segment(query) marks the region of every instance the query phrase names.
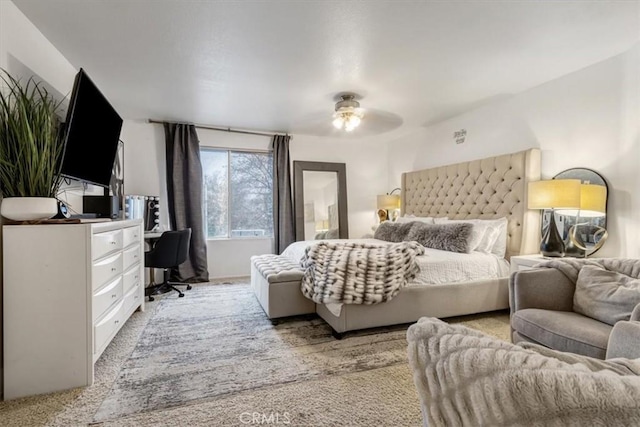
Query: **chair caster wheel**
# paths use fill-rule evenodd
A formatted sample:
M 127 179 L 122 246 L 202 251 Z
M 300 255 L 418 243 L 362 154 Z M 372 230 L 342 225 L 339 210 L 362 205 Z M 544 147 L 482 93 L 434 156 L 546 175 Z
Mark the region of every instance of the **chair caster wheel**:
M 153 301 L 156 299 L 151 296 L 147 297 L 149 298 L 149 301 Z
M 179 295 L 180 298 L 184 297 L 184 295 L 185 294 L 181 293 Z
M 192 286 L 191 285 L 187 285 L 187 288 L 185 289 L 190 290 L 192 289 Z

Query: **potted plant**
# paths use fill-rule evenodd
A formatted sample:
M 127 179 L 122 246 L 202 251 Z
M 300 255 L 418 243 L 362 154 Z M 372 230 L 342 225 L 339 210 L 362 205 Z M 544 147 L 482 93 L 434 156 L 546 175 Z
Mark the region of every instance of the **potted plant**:
M 57 115 L 61 104 L 40 83 L 31 78 L 23 84 L 2 69 L 0 85 L 0 194 L 2 201 L 0 212 L 3 217 L 18 221 L 47 219 L 57 214 L 57 195 L 60 184 L 60 168 L 64 145 L 59 133 L 60 122 Z

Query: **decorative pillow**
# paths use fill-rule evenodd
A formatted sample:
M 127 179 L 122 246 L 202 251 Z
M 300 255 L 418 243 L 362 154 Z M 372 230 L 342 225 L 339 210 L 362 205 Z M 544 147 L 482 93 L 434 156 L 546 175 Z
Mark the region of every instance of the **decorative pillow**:
M 398 223 L 402 223 L 415 222 L 417 221 L 426 223 L 430 224 L 434 224 L 434 218 L 432 217 L 417 217 L 413 215 L 406 215 L 402 217 L 398 217 L 395 222 Z
M 339 229 L 335 228 L 333 229 L 329 229 L 326 233 L 325 238 L 328 239 L 339 239 Z
M 375 231 L 374 236 L 375 239 L 387 241 L 392 242 L 401 242 L 407 240 L 407 235 L 414 224 L 418 224 L 414 221 L 406 223 L 399 223 L 388 221 L 383 221 L 378 227 Z
M 472 234 L 473 225 L 468 223 L 452 224 L 436 224 L 414 223 L 407 236 L 407 240 L 416 241 L 425 247 L 453 252 L 464 253 L 468 253 L 471 251 L 469 242 Z
M 486 226 L 482 224 L 476 224 L 470 221 L 464 220 L 450 220 L 442 218 L 436 218 L 435 221 L 436 224 L 472 224 L 472 229 L 471 234 L 469 240 L 469 252 L 478 251 L 485 233 Z
M 489 219 L 481 219 L 450 220 L 443 218 L 435 218 L 435 224 L 458 223 L 469 223 L 473 224 L 475 229 L 473 233 L 471 244 L 471 251 L 476 251 L 494 254 L 502 258 L 505 256 L 507 243 L 507 218 Z M 492 231 L 493 228 L 497 231 Z
M 576 284 L 573 303 L 573 311 L 611 325 L 622 320 L 629 320 L 632 312 L 636 305 L 640 304 L 640 280 L 614 271 L 607 270 L 598 266 L 585 265 L 580 270 Z

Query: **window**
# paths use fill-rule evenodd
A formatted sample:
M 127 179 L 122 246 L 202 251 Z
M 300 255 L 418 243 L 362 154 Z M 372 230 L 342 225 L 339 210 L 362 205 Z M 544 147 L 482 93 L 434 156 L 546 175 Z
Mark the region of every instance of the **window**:
M 273 180 L 273 166 L 271 153 L 233 151 L 216 149 L 201 149 L 201 157 L 204 179 L 204 199 L 207 238 L 269 237 L 273 236 L 273 222 L 272 218 L 273 204 L 272 188 Z

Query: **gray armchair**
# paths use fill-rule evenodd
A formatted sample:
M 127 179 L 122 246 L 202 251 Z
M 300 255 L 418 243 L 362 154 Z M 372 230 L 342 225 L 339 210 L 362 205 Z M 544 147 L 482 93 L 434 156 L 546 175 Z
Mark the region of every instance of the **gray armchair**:
M 584 356 L 552 350 L 532 343 L 511 344 L 460 325 L 449 325 L 437 319 L 423 318 L 408 328 L 408 356 L 421 404 L 424 426 L 530 426 L 583 426 L 590 425 L 623 426 L 640 425 L 640 359 L 613 359 L 603 361 Z M 640 322 L 620 321 L 613 327 L 612 340 L 626 341 L 625 334 L 636 329 L 636 341 L 640 335 Z M 640 347 L 635 346 L 635 357 L 640 357 Z M 619 350 L 625 351 L 624 344 Z
M 589 261 L 576 261 L 568 262 L 576 270 L 575 274 L 568 274 L 556 268 L 538 268 L 516 272 L 511 276 L 509 285 L 511 316 L 511 334 L 512 342 L 530 342 L 539 344 L 552 349 L 580 354 L 600 359 L 607 357 L 629 356 L 633 353 L 635 358 L 640 357 L 640 327 L 630 328 L 627 322 L 619 322 L 614 326 L 620 331 L 610 341 L 612 326 L 573 311 L 574 301 L 575 279 L 581 266 Z M 630 321 L 640 321 L 640 303 L 632 312 Z

